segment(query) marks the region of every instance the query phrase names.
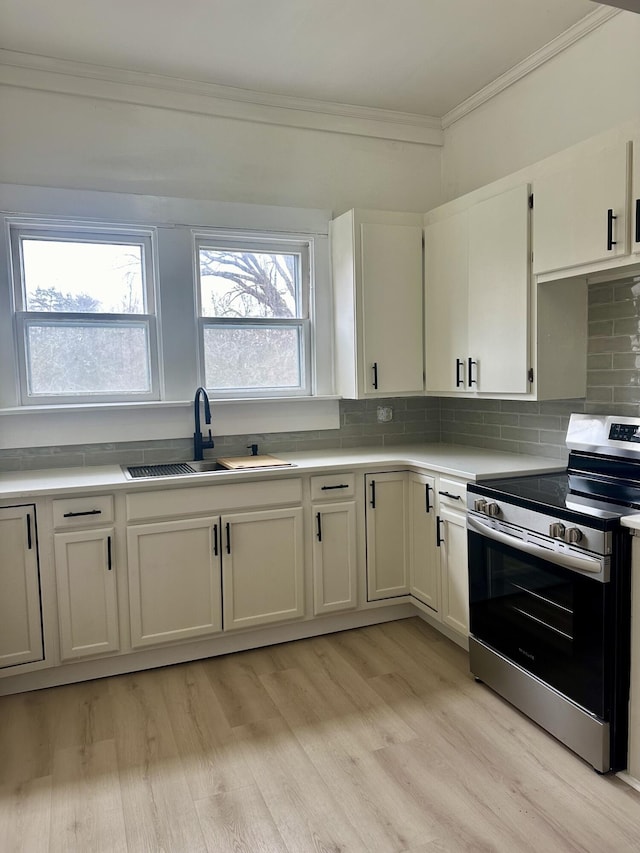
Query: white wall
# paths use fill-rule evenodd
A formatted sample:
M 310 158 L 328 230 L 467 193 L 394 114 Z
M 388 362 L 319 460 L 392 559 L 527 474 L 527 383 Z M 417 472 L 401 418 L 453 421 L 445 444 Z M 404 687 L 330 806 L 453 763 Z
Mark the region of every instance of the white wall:
M 443 157 L 443 200 L 449 200 L 522 168 L 596 134 L 640 117 L 640 14 L 622 12 L 560 54 L 446 129 Z
M 336 214 L 354 206 L 421 212 L 440 203 L 441 147 L 437 146 L 251 122 L 161 108 L 11 86 L 0 86 L 0 182 L 190 198 L 330 209 Z

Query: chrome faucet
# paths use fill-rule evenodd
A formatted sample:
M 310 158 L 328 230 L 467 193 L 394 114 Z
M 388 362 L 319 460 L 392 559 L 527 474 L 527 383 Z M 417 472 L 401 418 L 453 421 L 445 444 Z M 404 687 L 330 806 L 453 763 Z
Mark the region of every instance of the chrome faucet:
M 198 461 L 203 459 L 203 450 L 215 447 L 211 429 L 208 430 L 208 438 L 204 439 L 201 431 L 200 414 L 200 399 L 202 398 L 204 404 L 205 424 L 211 424 L 211 414 L 209 398 L 205 389 L 201 386 L 196 389 L 194 400 L 194 420 L 195 424 L 194 441 L 194 460 Z

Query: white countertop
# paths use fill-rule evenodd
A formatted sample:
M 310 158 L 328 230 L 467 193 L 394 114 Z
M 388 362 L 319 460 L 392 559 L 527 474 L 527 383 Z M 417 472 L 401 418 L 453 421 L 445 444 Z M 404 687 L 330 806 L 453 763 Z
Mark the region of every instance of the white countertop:
M 324 472 L 339 468 L 366 469 L 407 467 L 424 469 L 469 480 L 542 473 L 564 470 L 565 466 L 561 461 L 548 458 L 502 452 L 467 446 L 434 443 L 382 448 L 337 449 L 278 454 L 278 458 L 291 462 L 294 467 L 274 468 L 246 471 L 233 471 L 150 478 L 133 480 L 126 478 L 119 465 L 0 473 L 0 500 L 42 496 L 50 493 L 67 494 L 109 489 L 132 491 L 192 485 L 196 482 L 200 485 L 253 480 L 267 476 L 279 479 L 303 474 Z
M 640 514 L 631 514 L 633 515 L 626 516 L 621 519 L 621 525 L 630 529 L 635 530 L 640 530 Z

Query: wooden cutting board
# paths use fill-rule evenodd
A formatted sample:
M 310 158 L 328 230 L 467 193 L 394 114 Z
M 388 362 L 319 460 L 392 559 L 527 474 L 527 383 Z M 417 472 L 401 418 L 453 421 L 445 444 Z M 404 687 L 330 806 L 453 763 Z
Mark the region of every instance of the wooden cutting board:
M 241 469 L 248 469 L 270 467 L 290 466 L 293 464 L 270 455 L 259 455 L 254 456 L 218 458 L 217 462 L 226 468 L 234 470 Z

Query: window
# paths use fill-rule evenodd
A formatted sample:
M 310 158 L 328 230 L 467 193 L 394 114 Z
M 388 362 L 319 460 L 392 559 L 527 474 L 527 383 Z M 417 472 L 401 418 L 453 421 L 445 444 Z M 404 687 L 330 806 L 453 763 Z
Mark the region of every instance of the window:
M 50 227 L 42 225 L 27 226 L 15 223 L 10 226 L 13 271 L 15 316 L 22 404 L 105 402 L 159 399 L 157 340 L 153 280 L 151 232 L 131 232 L 118 229 L 75 226 Z
M 309 322 L 310 254 L 308 242 L 297 240 L 246 238 L 229 240 L 219 236 L 196 236 L 200 361 L 203 385 L 217 396 L 252 396 L 297 395 L 310 393 Z

